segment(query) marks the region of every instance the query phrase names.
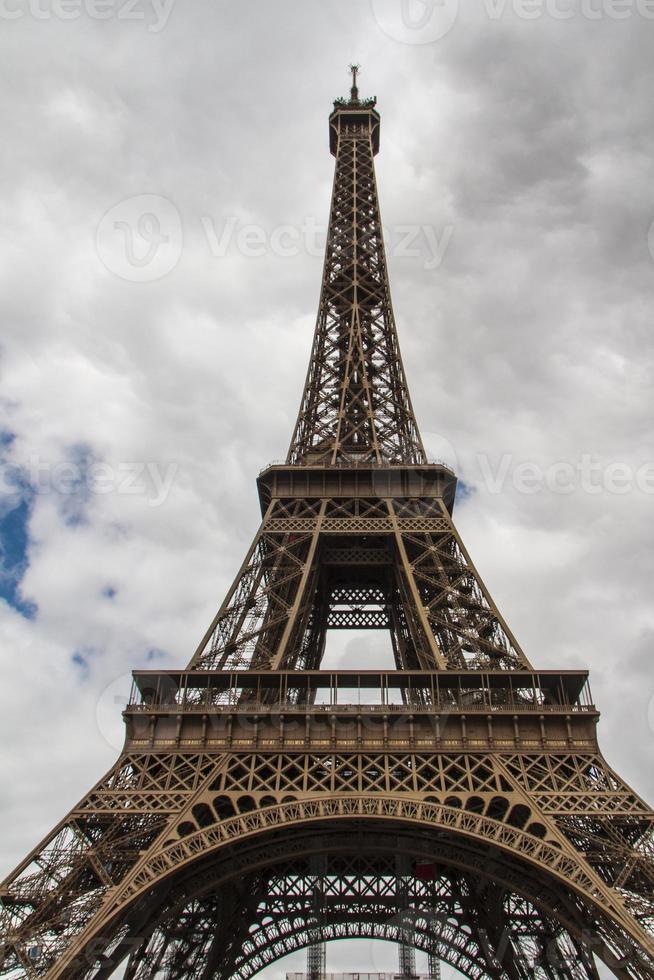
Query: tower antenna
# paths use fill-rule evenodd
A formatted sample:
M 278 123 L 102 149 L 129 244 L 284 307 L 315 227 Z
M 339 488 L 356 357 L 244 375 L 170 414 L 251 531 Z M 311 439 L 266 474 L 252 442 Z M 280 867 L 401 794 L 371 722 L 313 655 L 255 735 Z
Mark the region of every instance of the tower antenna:
M 373 98 L 358 99 L 358 65 L 352 65 L 351 98 L 336 99 L 329 117 L 329 145 L 336 161 L 322 282 L 305 386 L 285 463 L 269 464 L 256 479 L 262 518 L 243 563 L 187 668 L 138 669 L 125 712 L 126 742 L 116 764 L 0 885 L 0 980 L 103 980 L 127 957 L 125 980 L 179 980 L 252 976 L 284 954 L 309 946 L 306 980 L 326 978 L 325 941 L 338 937 L 391 939 L 401 947 L 398 980 L 416 980 L 415 947 L 427 952 L 430 980 L 438 980 L 441 958 L 472 978 L 598 980 L 595 953 L 620 980 L 654 980 L 654 813 L 603 760 L 597 740 L 597 714 L 584 669 L 534 670 L 490 596 L 452 521 L 457 477 L 444 463 L 429 462 L 411 404 L 393 312 L 375 173 L 380 121 Z M 328 636 L 338 631 L 372 631 L 371 647 L 386 633 L 394 664 L 357 668 L 355 654 L 334 670 Z M 249 417 L 232 398 L 230 422 L 246 447 Z M 542 609 L 545 636 L 558 637 L 560 624 L 551 605 Z M 278 387 L 282 349 L 266 366 L 265 383 Z M 47 791 L 42 781 L 24 802 L 28 816 Z M 230 522 L 235 539 L 245 535 L 239 508 Z M 472 411 L 464 386 L 458 412 Z M 252 399 L 262 400 L 243 364 Z
M 360 72 L 360 65 L 356 64 L 350 64 L 349 68 L 351 72 L 352 76 L 351 99 L 352 102 L 359 102 L 357 80 L 358 73 Z

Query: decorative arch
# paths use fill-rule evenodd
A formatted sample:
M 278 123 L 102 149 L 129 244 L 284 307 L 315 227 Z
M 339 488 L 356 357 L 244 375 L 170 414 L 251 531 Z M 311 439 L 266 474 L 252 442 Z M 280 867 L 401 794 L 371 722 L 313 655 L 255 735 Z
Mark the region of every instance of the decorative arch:
M 278 936 L 270 936 L 263 965 L 269 967 L 291 953 L 304 949 L 318 941 L 323 942 L 352 939 L 373 939 L 397 942 L 407 937 L 399 924 L 380 923 L 370 920 L 355 924 L 343 923 L 332 923 L 322 926 L 315 926 L 310 929 L 295 928 L 285 934 L 281 932 Z M 463 934 L 452 929 L 453 935 L 452 939 L 444 934 L 439 939 L 437 950 L 440 959 L 456 969 L 470 980 L 482 980 L 486 974 L 480 952 L 476 946 L 474 952 L 468 952 L 456 942 Z M 238 980 L 249 980 L 262 970 L 253 952 L 240 965 Z M 429 932 L 416 928 L 412 945 L 417 950 L 427 953 L 432 952 L 433 940 Z
M 495 953 L 504 958 L 506 950 L 488 933 L 480 944 L 467 922 L 461 922 L 463 900 L 472 897 L 474 875 L 446 879 L 451 870 L 441 866 L 434 889 L 414 881 L 412 894 L 401 896 L 412 904 L 400 911 L 391 903 L 378 902 L 373 908 L 358 905 L 355 893 L 345 895 L 342 901 L 325 905 L 319 922 L 309 898 L 303 907 L 298 903 L 298 887 L 284 894 L 294 910 L 281 915 L 278 900 L 281 893 L 279 879 L 286 875 L 296 881 L 303 868 L 288 851 L 267 882 L 269 902 L 229 948 L 220 948 L 228 961 L 227 972 L 202 973 L 203 964 L 211 959 L 211 943 L 196 942 L 195 951 L 166 947 L 165 924 L 160 924 L 143 947 L 136 951 L 126 980 L 151 980 L 155 975 L 147 965 L 155 961 L 165 969 L 181 957 L 190 961 L 189 977 L 195 975 L 190 962 L 195 952 L 198 976 L 247 980 L 264 967 L 320 939 L 379 938 L 396 941 L 409 923 L 416 948 L 432 952 L 473 980 L 489 976 L 504 978 L 505 974 L 491 960 Z M 568 959 L 556 972 L 538 966 L 527 974 L 531 980 L 597 978 L 591 958 L 583 959 L 583 953 L 563 927 L 558 927 L 550 915 L 538 911 L 533 904 L 513 891 L 505 896 L 506 912 L 540 922 L 557 940 L 557 956 Z M 202 935 L 202 919 L 210 914 L 217 874 L 213 883 L 205 879 L 190 904 L 195 908 L 170 907 L 169 918 L 176 928 L 183 921 L 183 934 Z M 382 881 L 377 896 L 387 894 L 388 874 L 393 872 L 396 847 L 421 856 L 424 845 L 410 837 L 401 842 L 391 831 L 376 837 L 378 848 L 388 851 L 386 863 L 374 868 L 354 858 L 355 870 L 365 875 L 373 870 Z M 338 877 L 340 885 L 354 869 L 342 859 L 346 849 L 356 852 L 360 844 L 348 832 L 322 839 L 336 857 L 332 866 L 325 866 L 324 871 Z M 502 896 L 504 888 L 497 888 L 492 870 L 486 879 L 485 901 Z M 368 874 L 363 891 L 368 902 L 375 893 Z M 304 861 L 304 875 L 311 878 L 311 859 Z M 190 878 L 183 885 L 184 895 L 192 891 Z M 554 893 L 545 896 L 545 903 L 555 904 Z M 528 937 L 522 937 L 522 949 L 529 951 Z M 250 857 L 255 865 L 261 856 L 253 852 Z M 247 880 L 247 892 L 253 881 Z M 451 841 L 443 844 L 450 850 Z
M 308 947 L 317 941 L 326 942 L 349 939 L 378 939 L 393 942 L 406 941 L 406 928 L 399 922 L 380 922 L 360 918 L 357 923 L 333 922 L 324 925 L 298 926 L 289 922 L 287 931 L 282 923 L 275 923 L 266 936 L 264 966 L 270 966 L 291 953 Z M 416 916 L 413 926 L 413 945 L 415 949 L 428 953 L 436 951 L 440 959 L 456 969 L 470 980 L 482 980 L 486 973 L 483 954 L 477 943 L 461 929 L 457 929 L 452 923 L 445 921 L 436 941 L 430 927 L 429 920 L 423 916 Z M 249 980 L 260 971 L 260 948 L 246 948 L 238 974 L 239 980 Z
M 339 854 L 360 846 L 353 839 L 354 830 L 362 831 L 373 852 L 403 852 L 459 870 L 475 879 L 495 881 L 505 889 L 533 903 L 578 942 L 587 921 L 602 923 L 602 937 L 595 951 L 606 960 L 613 949 L 623 956 L 619 943 L 622 923 L 614 922 L 615 912 L 587 873 L 564 848 L 522 829 L 476 813 L 435 803 L 375 797 L 337 797 L 289 802 L 239 815 L 197 831 L 164 847 L 153 861 L 144 859 L 135 874 L 115 897 L 113 909 L 114 934 L 121 933 L 111 956 L 123 956 L 130 941 L 130 911 L 142 904 L 158 910 L 143 932 L 149 942 L 171 912 L 173 899 L 179 911 L 190 896 L 203 897 L 219 894 L 240 876 L 257 873 L 278 863 L 305 859 L 312 854 Z M 111 971 L 101 968 L 91 975 L 98 980 L 111 975 L 115 961 Z M 612 966 L 617 977 L 634 976 L 625 968 Z M 155 975 L 134 971 L 125 976 L 139 978 Z M 444 945 L 442 958 L 448 960 L 453 946 Z M 583 977 L 596 977 L 590 964 Z M 302 946 L 302 929 L 297 929 L 297 943 Z M 255 974 L 245 971 L 244 979 Z M 222 975 L 207 973 L 207 978 Z
M 564 839 L 547 839 L 511 823 L 445 804 L 397 797 L 353 795 L 299 799 L 249 811 L 188 833 L 179 839 L 170 839 L 164 847 L 142 861 L 124 885 L 118 889 L 112 902 L 115 913 L 148 889 L 169 876 L 235 842 L 245 842 L 258 835 L 279 828 L 297 827 L 302 824 L 357 819 L 386 822 L 391 821 L 433 829 L 446 830 L 470 839 L 491 844 L 499 850 L 518 857 L 541 871 L 545 868 L 551 876 L 578 891 L 582 897 L 591 899 L 600 911 L 623 918 L 623 911 L 616 903 L 615 895 L 590 873 Z M 633 925 L 624 915 L 623 927 L 630 929 Z

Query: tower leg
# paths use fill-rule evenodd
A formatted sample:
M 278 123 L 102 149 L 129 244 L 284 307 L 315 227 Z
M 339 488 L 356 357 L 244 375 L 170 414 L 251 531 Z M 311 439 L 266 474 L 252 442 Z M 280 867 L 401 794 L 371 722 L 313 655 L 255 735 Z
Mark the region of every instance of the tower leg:
M 409 898 L 408 877 L 412 872 L 404 855 L 396 857 L 396 871 L 398 878 L 398 896 L 401 902 L 402 928 L 401 932 L 402 938 L 398 945 L 398 975 L 404 980 L 409 980 L 416 976 L 415 947 L 415 935 L 414 922 L 412 917 L 413 911 L 409 906 Z
M 441 965 L 439 957 L 436 953 L 430 953 L 428 956 L 428 972 L 429 980 L 441 980 Z
M 326 855 L 317 855 L 310 858 L 310 874 L 315 875 L 313 916 L 315 924 L 315 942 L 307 948 L 307 980 L 323 980 L 326 970 L 326 944 L 322 939 L 322 934 L 320 930 L 323 909 L 322 878 L 326 870 Z
M 307 954 L 307 980 L 323 980 L 326 969 L 326 944 L 321 941 L 308 947 Z

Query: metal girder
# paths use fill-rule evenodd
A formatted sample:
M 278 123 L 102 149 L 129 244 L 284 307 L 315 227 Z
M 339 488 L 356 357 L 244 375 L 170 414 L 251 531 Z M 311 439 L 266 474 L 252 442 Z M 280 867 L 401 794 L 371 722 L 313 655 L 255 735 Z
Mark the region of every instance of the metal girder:
M 126 709 L 126 744 L 117 763 L 0 886 L 0 979 L 14 980 L 105 980 L 126 960 L 126 980 L 244 980 L 293 949 L 309 947 L 309 974 L 324 970 L 324 943 L 332 939 L 371 936 L 399 943 L 402 974 L 411 973 L 415 947 L 427 952 L 433 977 L 442 959 L 473 980 L 596 980 L 595 954 L 622 980 L 654 980 L 654 813 L 605 763 L 596 740 L 597 715 L 582 672 L 535 672 L 492 599 L 450 519 L 456 479 L 446 466 L 427 463 L 404 377 L 390 300 L 373 163 L 379 144 L 379 119 L 372 100 L 360 101 L 355 79 L 350 99 L 337 101 L 329 124 L 336 165 L 322 292 L 307 381 L 287 461 L 267 468 L 257 479 L 263 520 L 236 578 L 186 671 L 137 672 L 137 693 Z M 395 671 L 320 672 L 328 628 L 387 628 L 395 656 Z
M 304 667 L 319 664 L 327 628 L 390 628 L 399 667 L 525 669 L 530 664 L 495 605 L 463 545 L 441 500 L 437 527 L 430 531 L 420 530 L 414 519 L 397 516 L 403 509 L 390 499 L 294 500 L 294 509 L 303 515 L 300 529 L 286 516 L 280 526 L 279 510 L 289 511 L 288 503 L 273 499 L 250 552 L 212 627 L 190 664 L 205 669 Z M 380 588 L 380 569 L 387 569 L 387 615 L 339 617 L 334 609 L 335 597 L 357 608 L 360 593 Z M 325 530 L 329 511 L 338 510 L 338 539 Z
M 288 463 L 391 462 L 415 463 L 426 462 L 425 451 L 416 425 L 401 358 L 391 303 L 374 168 L 377 115 L 372 106 L 356 106 L 356 122 L 346 121 L 346 109 L 336 108 L 331 123 L 336 132 L 336 163 L 320 304 L 304 394 L 288 454 Z

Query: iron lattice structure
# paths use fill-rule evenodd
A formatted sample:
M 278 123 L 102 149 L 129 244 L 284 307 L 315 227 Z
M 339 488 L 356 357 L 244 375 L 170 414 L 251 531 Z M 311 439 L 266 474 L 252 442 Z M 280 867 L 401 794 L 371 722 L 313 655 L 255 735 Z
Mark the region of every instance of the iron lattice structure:
M 373 163 L 379 144 L 379 117 L 373 100 L 360 101 L 355 84 L 349 99 L 336 101 L 330 120 L 330 143 L 336 164 L 321 300 L 307 381 L 286 464 L 267 467 L 258 478 L 262 523 L 230 591 L 186 670 L 137 672 L 126 720 L 126 744 L 116 764 L 0 887 L 2 939 L 0 977 L 58 980 L 104 980 L 125 962 L 127 980 L 244 980 L 290 951 L 345 937 L 379 937 L 428 952 L 431 963 L 447 962 L 474 980 L 597 980 L 596 956 L 620 978 L 654 978 L 654 813 L 605 762 L 597 746 L 595 709 L 585 671 L 538 671 L 532 667 L 487 592 L 451 520 L 457 478 L 446 466 L 427 462 L 409 399 L 390 302 Z M 392 637 L 395 670 L 320 670 L 327 630 L 343 628 L 387 629 Z

